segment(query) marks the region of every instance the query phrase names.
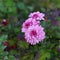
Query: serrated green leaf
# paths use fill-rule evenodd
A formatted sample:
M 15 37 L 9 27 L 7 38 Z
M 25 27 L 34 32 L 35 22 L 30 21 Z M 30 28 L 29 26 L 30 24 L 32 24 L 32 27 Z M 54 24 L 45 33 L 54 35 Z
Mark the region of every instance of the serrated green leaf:
M 18 44 L 19 47 L 25 49 L 29 47 L 29 44 L 27 42 L 23 41 L 19 41 Z
M 40 54 L 40 58 L 39 56 L 38 60 L 45 60 L 50 58 L 51 56 L 50 52 L 44 49 L 41 49 Z
M 22 60 L 34 60 L 34 55 L 32 54 L 28 54 L 24 55 L 21 59 Z

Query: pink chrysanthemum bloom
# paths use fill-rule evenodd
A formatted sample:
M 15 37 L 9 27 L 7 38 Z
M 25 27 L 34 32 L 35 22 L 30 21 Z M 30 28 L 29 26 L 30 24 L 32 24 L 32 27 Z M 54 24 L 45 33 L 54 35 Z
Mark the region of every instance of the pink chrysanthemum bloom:
M 37 20 L 44 20 L 44 18 L 45 14 L 41 13 L 38 11 L 36 12 L 30 13 L 29 17 Z
M 33 25 L 32 27 L 31 25 L 25 33 L 25 38 L 27 41 L 28 42 L 32 45 L 36 45 L 35 44 L 40 42 L 43 41 L 44 37 L 45 39 L 45 35 L 44 28 L 40 25 L 41 26 L 37 25 L 35 26 Z
M 39 25 L 40 23 L 40 22 L 35 20 L 35 19 L 30 18 L 28 19 L 23 23 L 22 28 L 22 32 L 26 32 L 29 27 L 33 25 Z

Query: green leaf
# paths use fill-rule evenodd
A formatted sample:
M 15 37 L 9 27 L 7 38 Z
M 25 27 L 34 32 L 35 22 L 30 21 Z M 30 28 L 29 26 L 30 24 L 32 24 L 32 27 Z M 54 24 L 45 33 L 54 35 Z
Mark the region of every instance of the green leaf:
M 9 60 L 15 60 L 15 57 L 11 55 L 9 56 Z
M 26 54 L 20 59 L 23 60 L 34 60 L 34 55 L 32 54 Z
M 13 55 L 14 55 L 18 54 L 16 50 L 10 50 L 10 54 Z
M 0 52 L 3 51 L 6 47 L 7 46 L 1 45 L 0 46 Z
M 7 35 L 4 35 L 0 36 L 0 41 L 1 43 L 5 41 L 6 41 L 8 36 Z
M 29 47 L 29 44 L 27 42 L 23 41 L 19 41 L 18 44 L 19 47 L 25 49 Z
M 3 3 L 0 3 L 0 11 L 2 12 L 6 12 L 6 8 L 4 7 Z
M 21 32 L 20 31 L 18 28 L 14 28 L 14 32 L 17 33 Z
M 9 40 L 9 42 L 10 46 L 14 45 L 16 42 L 16 38 L 13 38 Z
M 41 54 L 38 60 L 44 60 L 49 59 L 51 55 L 50 56 L 50 52 L 47 51 L 42 49 L 40 53 Z
M 44 20 L 43 22 L 42 20 L 41 25 L 45 27 L 46 26 L 46 22 Z
M 54 0 L 54 3 L 57 8 L 60 8 L 60 0 Z
M 8 60 L 8 56 L 6 56 L 5 55 L 4 60 Z
M 7 56 L 8 54 L 9 53 L 5 51 L 1 51 L 0 54 L 0 56 Z
M 57 32 L 57 37 L 60 38 L 60 32 Z
M 13 12 L 11 13 L 16 13 L 16 8 L 15 4 L 13 0 L 8 0 L 4 2 L 6 7 L 8 8 L 7 14 L 8 13 Z
M 18 2 L 18 7 L 21 9 L 25 9 L 25 7 L 24 3 L 20 2 L 19 4 Z

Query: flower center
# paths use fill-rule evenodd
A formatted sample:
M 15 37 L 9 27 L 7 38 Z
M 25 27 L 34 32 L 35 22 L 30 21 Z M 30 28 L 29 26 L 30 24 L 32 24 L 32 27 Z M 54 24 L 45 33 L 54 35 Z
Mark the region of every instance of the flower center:
M 38 16 L 39 15 L 35 14 L 34 13 L 33 18 L 37 18 Z
M 37 34 L 38 33 L 34 30 L 33 29 L 30 33 L 31 36 L 36 36 Z
M 33 24 L 32 22 L 29 22 L 25 24 L 26 29 L 27 28 Z
M 26 23 L 25 26 L 27 28 L 31 25 L 28 23 Z

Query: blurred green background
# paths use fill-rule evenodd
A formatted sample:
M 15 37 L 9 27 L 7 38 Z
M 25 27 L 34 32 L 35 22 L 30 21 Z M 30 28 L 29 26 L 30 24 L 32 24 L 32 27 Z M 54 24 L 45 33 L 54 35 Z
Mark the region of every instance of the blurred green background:
M 0 0 L 0 60 L 18 60 L 16 59 L 21 60 L 60 60 L 60 53 L 59 55 L 60 51 L 60 0 Z M 32 12 L 36 12 L 34 11 L 39 11 L 44 13 L 45 15 L 45 21 L 41 21 L 42 26 L 45 28 L 46 35 L 46 39 L 41 43 L 38 44 L 34 46 L 32 46 L 28 43 L 25 41 L 24 36 L 24 35 L 21 31 L 21 27 L 23 23 L 28 17 L 28 15 Z M 3 21 L 5 18 L 6 22 Z

